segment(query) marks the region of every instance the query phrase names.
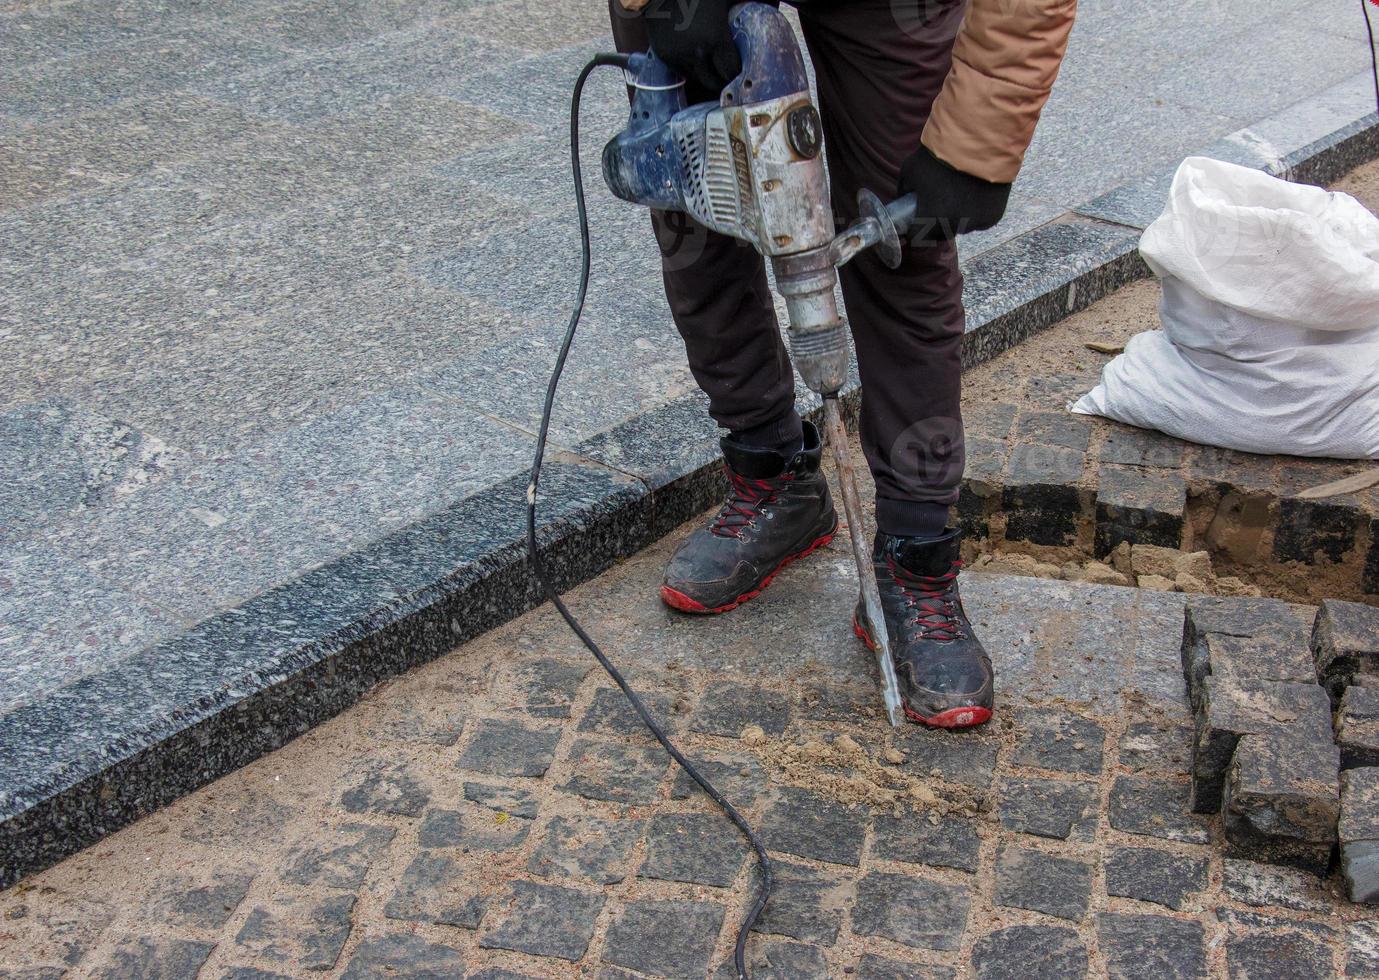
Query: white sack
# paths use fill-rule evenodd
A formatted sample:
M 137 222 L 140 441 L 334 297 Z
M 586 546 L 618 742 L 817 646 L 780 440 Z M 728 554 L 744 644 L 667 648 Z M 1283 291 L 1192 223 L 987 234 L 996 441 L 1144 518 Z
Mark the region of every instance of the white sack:
M 1379 459 L 1379 220 L 1350 196 L 1278 179 L 1258 171 L 1202 157 L 1189 157 L 1176 172 L 1165 211 L 1142 233 L 1140 253 L 1163 282 L 1159 313 L 1163 330 L 1139 334 L 1104 368 L 1100 384 L 1071 407 L 1075 413 L 1101 415 L 1191 441 L 1258 453 Z

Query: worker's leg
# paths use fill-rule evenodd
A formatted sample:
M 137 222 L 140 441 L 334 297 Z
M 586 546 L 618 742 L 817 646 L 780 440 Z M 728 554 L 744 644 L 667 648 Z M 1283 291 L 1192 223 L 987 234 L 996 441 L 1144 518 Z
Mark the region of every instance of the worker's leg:
M 878 532 L 875 559 L 886 623 L 871 624 L 860 602 L 854 619 L 859 635 L 874 645 L 877 629 L 887 629 L 908 716 L 928 724 L 959 728 L 987 721 L 992 704 L 992 667 L 962 608 L 957 586 L 959 533 L 946 527 L 949 506 L 956 500 L 965 460 L 960 406 L 961 346 L 964 322 L 956 249 L 951 242 L 910 243 L 898 268 L 888 270 L 875 253 L 863 253 L 841 270 L 841 283 L 856 348 L 863 389 L 861 440 L 876 482 Z M 856 190 L 867 187 L 886 200 L 894 195 L 901 162 L 916 149 L 931 106 L 946 76 L 963 11 L 961 0 L 852 0 L 804 5 L 799 12 L 816 71 L 834 205 L 841 223 L 854 219 Z
M 653 213 L 652 219 L 661 249 L 665 289 L 675 323 L 685 343 L 692 373 L 709 398 L 711 416 L 731 434 L 721 442 L 731 487 L 726 502 L 709 524 L 691 533 L 668 563 L 660 595 L 669 605 L 689 613 L 724 612 L 759 593 L 783 565 L 829 541 L 838 523 L 820 466 L 821 446 L 817 429 L 803 425 L 795 409 L 793 371 L 780 334 L 761 256 L 748 244 L 710 231 L 680 213 Z M 641 20 L 624 14 L 614 0 L 611 5 L 614 34 L 619 51 L 645 50 L 648 44 Z M 715 98 L 717 93 L 689 93 L 691 102 Z
M 846 308 L 856 348 L 863 389 L 861 441 L 876 482 L 878 523 L 883 531 L 903 535 L 938 532 L 945 525 L 948 506 L 955 502 L 965 460 L 960 409 L 960 352 L 964 323 L 961 276 L 953 243 L 905 247 L 900 268 L 888 270 L 873 251 L 864 253 L 840 270 Z M 854 219 L 856 191 L 866 187 L 886 201 L 894 196 L 900 164 L 916 148 L 931 105 L 947 73 L 964 4 L 945 0 L 851 0 L 801 7 L 800 14 L 816 73 L 830 174 L 833 205 L 841 224 Z
M 684 214 L 652 211 L 652 221 L 661 251 L 665 290 L 674 321 L 686 347 L 690 369 L 709 399 L 711 416 L 737 440 L 754 447 L 793 450 L 801 443 L 801 423 L 795 409 L 794 374 L 778 327 L 763 261 L 751 245 L 708 230 Z M 616 0 L 609 0 L 614 38 L 618 51 L 642 51 L 648 48 L 645 27 L 640 18 L 623 10 Z

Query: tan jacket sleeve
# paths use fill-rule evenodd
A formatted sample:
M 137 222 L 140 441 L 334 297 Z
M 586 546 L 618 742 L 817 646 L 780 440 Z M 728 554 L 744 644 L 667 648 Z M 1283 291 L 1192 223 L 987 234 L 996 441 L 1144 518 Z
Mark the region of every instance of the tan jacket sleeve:
M 920 140 L 938 158 L 967 173 L 994 182 L 1013 182 L 1057 75 L 1075 17 L 1076 0 L 971 0 L 955 43 L 952 67 L 936 100 Z

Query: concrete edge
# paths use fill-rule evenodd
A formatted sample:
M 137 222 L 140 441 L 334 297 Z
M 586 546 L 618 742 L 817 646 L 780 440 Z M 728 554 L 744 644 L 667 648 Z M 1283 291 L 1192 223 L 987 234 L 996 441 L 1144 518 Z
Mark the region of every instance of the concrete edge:
M 371 686 L 436 657 L 538 605 L 542 598 L 526 566 L 523 532 L 524 477 L 514 477 L 200 624 L 187 632 L 0 718 L 0 745 L 23 745 L 14 769 L 29 768 L 21 787 L 0 791 L 0 889 L 51 865 L 140 817 L 270 752 L 357 701 Z M 721 494 L 716 431 L 695 394 L 628 421 L 566 453 L 554 453 L 542 489 L 541 545 L 544 562 L 562 591 L 594 576 L 710 506 Z M 969 327 L 962 354 L 966 366 L 982 362 L 1149 272 L 1135 250 L 1149 200 L 1167 188 L 1161 173 L 1129 183 L 976 257 L 966 266 Z M 1379 155 L 1379 115 L 1339 119 L 1329 105 L 1357 85 L 1353 79 L 1221 141 L 1232 157 L 1297 180 L 1323 183 Z M 89 718 L 76 707 L 94 702 L 117 706 L 94 733 L 80 728 Z M 854 412 L 861 392 L 854 380 L 843 396 Z M 674 447 L 648 437 L 674 431 Z M 172 712 L 155 710 L 150 702 L 179 704 Z M 1294 133 L 1294 146 L 1275 136 Z

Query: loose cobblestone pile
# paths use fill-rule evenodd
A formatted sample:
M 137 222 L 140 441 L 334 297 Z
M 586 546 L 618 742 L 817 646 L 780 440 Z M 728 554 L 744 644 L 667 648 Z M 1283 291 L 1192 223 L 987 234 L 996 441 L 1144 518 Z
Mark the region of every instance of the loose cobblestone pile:
M 969 605 L 992 642 L 1001 683 L 998 721 L 981 732 L 890 731 L 879 715 L 867 657 L 846 632 L 848 555 L 836 546 L 788 571 L 771 593 L 720 621 L 688 620 L 661 610 L 651 587 L 673 538 L 580 588 L 570 598 L 690 754 L 760 830 L 776 861 L 777 889 L 748 948 L 758 977 L 1023 978 L 1034 976 L 1326 977 L 1379 975 L 1379 925 L 1331 880 L 1238 856 L 1219 817 L 1194 812 L 1194 729 L 1178 665 L 1184 598 L 1095 586 L 971 575 Z M 670 763 L 556 617 L 543 609 L 394 682 L 288 746 L 0 895 L 0 978 L 274 977 L 727 977 L 733 935 L 757 879 L 746 847 L 711 802 Z M 1285 650 L 1308 650 L 1310 609 L 1218 599 L 1214 619 L 1191 615 L 1209 670 L 1197 683 L 1199 709 L 1216 719 L 1215 687 L 1239 673 L 1279 676 L 1264 683 L 1301 688 Z M 779 766 L 773 748 L 848 737 L 871 759 L 971 807 L 938 811 L 926 805 L 847 806 L 805 774 Z M 1357 869 L 1373 859 L 1372 791 L 1348 770 L 1339 831 Z M 1247 654 L 1236 621 L 1301 644 Z M 1241 731 L 1220 720 L 1206 737 L 1231 740 Z M 1091 673 L 1097 697 L 1071 696 Z

